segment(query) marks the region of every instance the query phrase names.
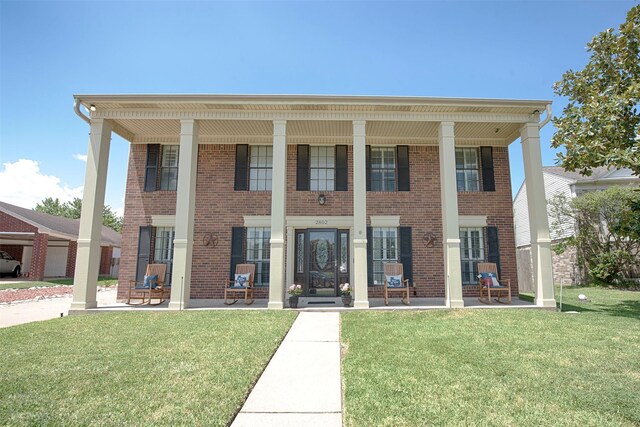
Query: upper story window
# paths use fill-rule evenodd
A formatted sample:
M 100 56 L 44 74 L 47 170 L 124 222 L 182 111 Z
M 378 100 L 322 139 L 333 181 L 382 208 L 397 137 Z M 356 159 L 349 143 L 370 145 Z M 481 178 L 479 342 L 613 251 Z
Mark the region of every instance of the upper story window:
M 310 146 L 310 191 L 334 191 L 335 171 L 335 147 L 315 146 Z
M 475 192 L 480 191 L 479 186 L 479 167 L 478 150 L 475 148 L 456 148 L 455 152 L 456 162 L 456 169 L 457 191 L 460 192 Z
M 273 152 L 271 146 L 252 146 L 250 152 L 249 191 L 271 191 L 272 187 L 272 174 Z
M 371 191 L 396 191 L 396 150 L 391 147 L 372 147 L 371 150 L 370 157 Z
M 178 171 L 179 151 L 179 145 L 164 145 L 162 148 L 162 152 L 160 177 L 160 190 L 177 190 Z

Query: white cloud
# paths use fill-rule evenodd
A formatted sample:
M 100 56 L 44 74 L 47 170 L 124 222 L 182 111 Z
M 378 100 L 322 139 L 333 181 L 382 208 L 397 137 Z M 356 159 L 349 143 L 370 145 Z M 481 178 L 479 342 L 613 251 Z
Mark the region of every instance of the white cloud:
M 76 153 L 78 154 L 73 154 L 73 158 L 74 158 L 81 161 L 86 163 L 87 161 L 87 156 L 88 155 L 84 154 Z
M 30 159 L 20 159 L 13 163 L 8 162 L 3 164 L 4 168 L 0 172 L 0 201 L 30 209 L 47 197 L 57 198 L 63 203 L 71 200 L 76 197 L 82 197 L 82 193 L 83 187 L 70 188 L 67 184 L 62 185 L 60 178 L 50 175 L 46 175 L 41 172 L 38 162 Z

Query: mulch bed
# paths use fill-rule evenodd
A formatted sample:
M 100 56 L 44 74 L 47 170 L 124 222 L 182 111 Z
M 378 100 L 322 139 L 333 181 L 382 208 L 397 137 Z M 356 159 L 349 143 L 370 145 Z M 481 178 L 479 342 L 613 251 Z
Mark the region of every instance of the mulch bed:
M 31 301 L 43 299 L 62 297 L 73 293 L 73 286 L 61 285 L 60 286 L 46 287 L 37 287 L 25 289 L 14 289 L 0 290 L 0 304 L 4 304 L 27 301 Z

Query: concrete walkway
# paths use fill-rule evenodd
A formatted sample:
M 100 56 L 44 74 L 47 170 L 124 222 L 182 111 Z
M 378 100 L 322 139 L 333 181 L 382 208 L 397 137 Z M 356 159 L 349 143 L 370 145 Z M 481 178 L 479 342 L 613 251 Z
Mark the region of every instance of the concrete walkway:
M 300 312 L 292 327 L 258 381 L 241 410 L 233 422 L 232 427 L 248 426 L 325 426 L 342 426 L 342 410 L 340 364 L 339 319 L 340 314 L 336 312 Z

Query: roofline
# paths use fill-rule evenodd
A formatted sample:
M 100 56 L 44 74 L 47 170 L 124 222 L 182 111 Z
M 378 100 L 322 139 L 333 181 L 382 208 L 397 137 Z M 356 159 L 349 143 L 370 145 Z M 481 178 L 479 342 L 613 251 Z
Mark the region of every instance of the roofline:
M 239 94 L 75 94 L 73 98 L 83 103 L 100 102 L 135 103 L 151 102 L 156 103 L 209 103 L 232 104 L 286 104 L 290 103 L 307 104 L 335 104 L 386 105 L 439 105 L 462 106 L 482 106 L 523 107 L 530 106 L 534 108 L 545 107 L 552 104 L 552 100 L 535 100 L 484 98 L 425 97 L 361 95 L 307 95 L 299 94 L 295 95 Z

